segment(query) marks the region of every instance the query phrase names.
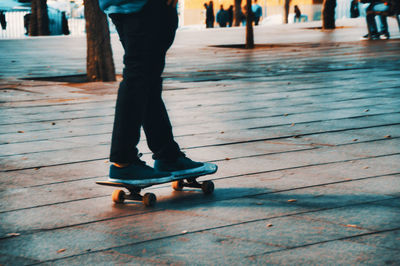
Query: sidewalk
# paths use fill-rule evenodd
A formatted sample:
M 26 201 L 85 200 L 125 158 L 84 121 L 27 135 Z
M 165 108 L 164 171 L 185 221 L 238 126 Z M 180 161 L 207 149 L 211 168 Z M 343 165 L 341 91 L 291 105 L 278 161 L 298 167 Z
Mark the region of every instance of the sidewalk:
M 112 188 L 95 185 L 95 181 L 107 179 L 108 156 L 116 93 L 118 82 L 99 83 L 72 83 L 41 80 L 24 80 L 20 78 L 77 75 L 85 72 L 85 38 L 53 37 L 22 40 L 0 41 L 1 58 L 0 83 L 1 94 L 0 133 L 0 265 L 50 264 L 65 265 L 129 264 L 138 265 L 169 264 L 189 265 L 340 264 L 398 265 L 400 248 L 400 34 L 394 21 L 389 21 L 393 39 L 386 41 L 359 41 L 365 30 L 363 20 L 339 21 L 337 30 L 326 32 L 314 29 L 319 23 L 308 23 L 256 28 L 255 37 L 258 48 L 251 50 L 214 47 L 223 45 L 242 44 L 245 29 L 181 30 L 167 58 L 164 96 L 177 140 L 189 157 L 218 164 L 219 172 L 204 179 L 213 179 L 216 188 L 213 195 L 207 196 L 196 190 L 173 191 L 168 183 L 143 190 L 157 194 L 158 203 L 154 208 L 146 208 L 140 203 L 113 204 L 111 198 Z M 119 73 L 122 67 L 122 51 L 117 38 L 113 36 L 114 57 Z M 152 163 L 146 144 L 143 140 L 139 146 L 146 162 Z
M 0 79 L 40 77 L 71 75 L 80 75 L 86 73 L 86 37 L 78 37 L 58 36 L 56 37 L 40 37 L 23 40 L 0 40 L 0 51 L 5 51 L 0 58 L 0 65 L 4 67 L 0 71 Z M 338 29 L 334 31 L 323 31 L 314 29 L 321 26 L 321 22 L 315 22 L 255 27 L 255 44 L 266 44 L 291 48 L 300 44 L 331 44 L 347 42 L 358 42 L 366 32 L 365 22 L 363 18 L 347 20 L 337 20 Z M 198 30 L 183 29 L 178 31 L 175 42 L 169 53 L 171 58 L 177 52 L 181 57 L 183 51 L 187 54 L 198 53 L 199 49 L 215 45 L 245 44 L 245 26 L 237 28 L 219 28 Z M 122 73 L 122 59 L 123 51 L 117 35 L 111 35 L 117 73 Z M 392 39 L 399 39 L 400 35 L 396 21 L 390 17 L 388 21 Z

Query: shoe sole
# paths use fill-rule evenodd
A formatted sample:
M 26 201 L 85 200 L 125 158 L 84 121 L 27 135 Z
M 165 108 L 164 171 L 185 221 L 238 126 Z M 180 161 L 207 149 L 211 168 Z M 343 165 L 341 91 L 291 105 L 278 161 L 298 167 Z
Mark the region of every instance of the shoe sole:
M 175 176 L 173 175 L 169 176 L 160 178 L 144 179 L 139 180 L 137 179 L 121 179 L 113 178 L 109 177 L 108 179 L 110 182 L 121 183 L 134 186 L 149 186 L 157 184 L 165 183 L 169 182 L 174 181 Z
M 210 163 L 204 163 L 204 165 L 203 166 L 191 169 L 176 171 L 171 172 L 174 176 L 175 180 L 181 179 L 187 177 L 196 177 L 205 175 L 212 174 L 216 172 L 218 168 L 217 165 Z

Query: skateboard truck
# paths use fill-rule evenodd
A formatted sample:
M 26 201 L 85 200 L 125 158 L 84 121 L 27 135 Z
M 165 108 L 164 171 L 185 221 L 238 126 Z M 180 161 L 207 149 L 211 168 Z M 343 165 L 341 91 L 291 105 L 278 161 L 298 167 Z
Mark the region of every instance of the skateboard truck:
M 184 187 L 197 188 L 201 188 L 204 194 L 209 195 L 207 194 L 212 194 L 214 190 L 214 183 L 211 181 L 205 181 L 201 183 L 200 183 L 195 179 L 197 178 L 188 178 L 187 180 L 186 178 L 186 183 L 183 179 L 172 182 L 172 188 L 176 191 L 182 191 Z
M 130 194 L 125 194 L 127 193 L 123 190 L 119 189 L 114 190 L 112 194 L 112 198 L 113 202 L 118 203 L 123 203 L 125 200 L 142 201 L 145 206 L 149 207 L 154 206 L 156 202 L 156 198 L 155 194 L 151 193 L 146 193 L 142 196 L 140 193 L 141 189 L 139 188 L 127 188 Z

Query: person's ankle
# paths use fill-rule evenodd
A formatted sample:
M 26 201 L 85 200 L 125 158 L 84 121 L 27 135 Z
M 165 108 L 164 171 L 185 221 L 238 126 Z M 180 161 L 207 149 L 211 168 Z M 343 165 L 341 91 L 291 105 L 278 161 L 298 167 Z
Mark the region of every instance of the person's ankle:
M 119 168 L 124 168 L 129 166 L 131 164 L 129 163 L 113 163 L 113 165 Z

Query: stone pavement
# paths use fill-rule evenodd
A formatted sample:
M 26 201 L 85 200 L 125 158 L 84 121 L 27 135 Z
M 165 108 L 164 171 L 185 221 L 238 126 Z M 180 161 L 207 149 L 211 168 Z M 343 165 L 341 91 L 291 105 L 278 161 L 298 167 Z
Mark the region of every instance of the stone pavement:
M 9 265 L 42 264 L 145 264 L 229 265 L 278 264 L 340 264 L 399 265 L 400 235 L 400 36 L 394 21 L 389 20 L 393 39 L 386 41 L 358 41 L 366 28 L 362 20 L 338 21 L 340 29 L 325 32 L 314 29 L 319 23 L 307 23 L 256 28 L 257 49 L 251 50 L 215 47 L 215 45 L 240 44 L 244 37 L 243 29 L 181 30 L 169 54 L 165 75 L 165 98 L 177 140 L 190 158 L 217 163 L 220 171 L 203 179 L 213 180 L 216 186 L 214 194 L 208 197 L 193 189 L 175 193 L 167 183 L 144 190 L 157 194 L 158 202 L 154 208 L 147 208 L 138 203 L 113 204 L 110 197 L 113 189 L 95 185 L 95 181 L 106 179 L 109 164 L 108 154 L 117 82 L 101 83 L 86 83 L 20 79 L 32 77 L 44 77 L 82 74 L 85 70 L 85 42 L 84 38 L 54 37 L 1 41 L 0 74 L 1 103 L 0 124 L 0 264 Z M 121 70 L 121 48 L 113 35 L 114 52 L 117 69 Z M 146 160 L 151 164 L 151 157 L 144 140 L 139 144 Z

